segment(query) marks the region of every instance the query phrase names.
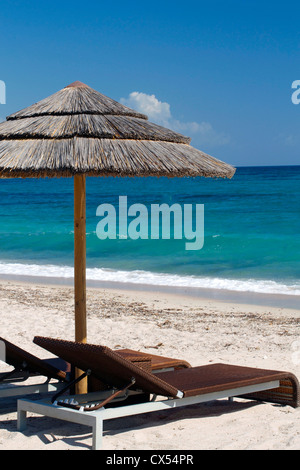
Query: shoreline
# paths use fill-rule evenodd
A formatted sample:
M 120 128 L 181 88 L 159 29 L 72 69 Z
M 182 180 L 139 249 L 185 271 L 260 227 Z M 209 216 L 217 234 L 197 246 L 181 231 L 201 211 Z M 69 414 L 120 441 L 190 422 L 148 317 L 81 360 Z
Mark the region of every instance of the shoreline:
M 294 309 L 300 310 L 300 296 L 296 295 L 281 294 L 263 293 L 248 291 L 239 291 L 223 289 L 209 288 L 187 287 L 168 286 L 112 281 L 87 280 L 87 288 L 117 290 L 133 292 L 146 292 L 153 293 L 157 292 L 171 295 L 189 297 L 205 300 L 210 300 L 218 302 L 233 303 L 271 307 Z M 72 287 L 74 282 L 73 278 L 46 277 L 40 276 L 18 275 L 6 275 L 0 274 L 0 283 L 8 281 L 32 285 L 45 285 L 61 287 L 63 286 Z

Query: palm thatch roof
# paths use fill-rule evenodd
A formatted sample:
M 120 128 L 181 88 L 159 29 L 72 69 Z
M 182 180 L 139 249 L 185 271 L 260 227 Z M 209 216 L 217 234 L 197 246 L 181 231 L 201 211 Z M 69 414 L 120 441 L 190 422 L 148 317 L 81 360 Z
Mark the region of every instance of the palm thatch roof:
M 190 138 L 150 122 L 146 116 L 111 99 L 80 82 L 74 82 L 56 93 L 22 110 L 8 116 L 6 121 L 0 124 L 0 177 L 48 177 L 71 176 L 78 174 L 84 174 L 90 176 L 102 175 L 125 176 L 183 176 L 232 177 L 236 171 L 233 167 L 190 146 Z

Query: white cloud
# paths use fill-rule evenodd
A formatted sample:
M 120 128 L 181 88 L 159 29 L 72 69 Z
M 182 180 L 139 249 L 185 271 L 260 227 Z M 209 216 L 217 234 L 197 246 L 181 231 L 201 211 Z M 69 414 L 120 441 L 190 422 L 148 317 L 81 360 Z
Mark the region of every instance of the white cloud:
M 170 124 L 173 130 L 183 134 L 186 134 L 197 137 L 197 140 L 202 144 L 207 144 L 217 146 L 227 145 L 230 141 L 230 136 L 223 132 L 217 132 L 212 126 L 209 122 L 204 122 L 199 123 L 195 122 L 182 122 L 177 120 L 173 120 Z
M 169 103 L 159 101 L 154 95 L 150 95 L 140 92 L 131 92 L 128 98 L 121 98 L 120 102 L 127 106 L 147 115 L 149 119 L 159 124 L 167 122 L 171 118 L 170 107 Z
M 300 141 L 300 139 L 299 135 L 295 135 L 291 134 L 289 135 L 284 137 L 284 140 L 286 145 L 294 147 L 299 145 Z
M 217 146 L 229 144 L 230 140 L 230 136 L 222 132 L 217 132 L 209 122 L 184 122 L 174 119 L 170 110 L 170 103 L 159 101 L 154 94 L 150 95 L 145 93 L 135 91 L 129 94 L 128 98 L 121 98 L 120 102 L 125 105 L 137 111 L 147 115 L 151 121 L 185 135 L 197 138 L 197 143 L 207 145 L 213 145 Z

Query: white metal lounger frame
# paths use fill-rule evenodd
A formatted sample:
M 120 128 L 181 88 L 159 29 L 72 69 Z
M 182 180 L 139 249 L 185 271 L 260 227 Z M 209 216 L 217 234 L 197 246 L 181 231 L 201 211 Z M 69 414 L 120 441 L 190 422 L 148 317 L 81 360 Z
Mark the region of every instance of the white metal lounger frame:
M 51 382 L 48 380 L 45 382 L 32 384 L 22 385 L 11 383 L 6 383 L 4 382 L 0 383 L 0 398 L 11 398 L 20 396 L 45 393 L 58 391 L 62 389 L 65 385 L 65 383 L 59 381 L 55 382 Z
M 18 400 L 18 420 L 17 427 L 20 432 L 25 431 L 27 424 L 27 412 L 30 412 L 45 416 L 89 426 L 92 426 L 92 449 L 97 450 L 101 449 L 102 445 L 103 425 L 103 420 L 113 419 L 121 417 L 169 409 L 211 401 L 226 398 L 231 398 L 247 394 L 279 387 L 279 380 L 259 384 L 220 391 L 183 398 L 173 398 L 147 402 L 139 404 L 120 406 L 113 408 L 101 408 L 96 411 L 86 411 L 67 408 L 53 404 L 49 401 L 41 400 L 36 401 L 23 399 Z M 97 399 L 103 399 L 107 397 L 107 392 L 102 392 L 101 396 L 95 393 L 82 396 L 86 398 L 88 396 L 92 400 Z M 80 400 L 80 396 L 73 396 L 75 400 Z M 72 399 L 69 395 L 68 400 Z

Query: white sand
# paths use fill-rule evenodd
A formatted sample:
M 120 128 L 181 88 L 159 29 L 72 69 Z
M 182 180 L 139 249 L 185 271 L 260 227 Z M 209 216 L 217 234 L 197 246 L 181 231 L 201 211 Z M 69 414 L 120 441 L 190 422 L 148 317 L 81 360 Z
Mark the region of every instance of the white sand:
M 106 289 L 88 289 L 88 342 L 107 345 L 112 348 L 124 347 L 187 360 L 194 366 L 217 362 L 289 371 L 300 377 L 300 337 L 299 326 L 300 310 L 227 303 L 163 293 Z M 226 400 L 164 412 L 159 412 L 106 422 L 104 430 L 104 450 L 138 450 L 257 449 L 279 449 L 292 450 L 300 448 L 300 409 L 237 399 L 232 403 Z M 73 288 L 20 283 L 12 281 L 1 281 L 0 286 L 1 336 L 42 358 L 49 357 L 49 353 L 31 342 L 36 335 L 74 340 Z M 24 434 L 16 432 L 16 409 L 14 401 L 4 402 L 0 402 L 0 450 L 35 449 L 53 450 L 62 449 L 87 450 L 92 444 L 90 428 L 29 414 L 28 427 Z

